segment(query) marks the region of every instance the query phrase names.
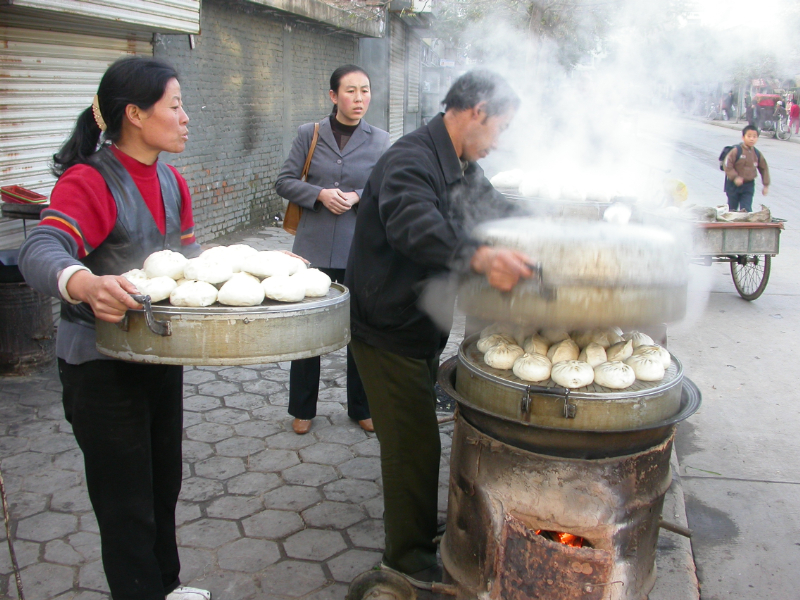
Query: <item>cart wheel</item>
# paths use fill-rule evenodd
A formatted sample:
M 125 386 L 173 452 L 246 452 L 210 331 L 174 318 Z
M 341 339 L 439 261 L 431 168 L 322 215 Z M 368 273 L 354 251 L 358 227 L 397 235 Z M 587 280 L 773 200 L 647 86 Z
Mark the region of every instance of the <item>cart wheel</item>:
M 743 299 L 750 301 L 757 299 L 764 291 L 767 285 L 769 279 L 771 267 L 771 256 L 767 255 L 739 255 L 737 259 L 731 261 L 730 265 L 732 278 L 737 291 Z

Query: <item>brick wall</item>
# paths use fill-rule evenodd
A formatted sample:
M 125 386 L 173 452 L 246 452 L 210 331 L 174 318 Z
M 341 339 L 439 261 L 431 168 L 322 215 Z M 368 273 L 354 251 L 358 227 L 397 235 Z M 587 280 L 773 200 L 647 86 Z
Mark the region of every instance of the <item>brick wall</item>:
M 300 124 L 319 119 L 331 111 L 327 95 L 329 75 L 337 66 L 355 61 L 358 45 L 356 38 L 318 26 L 301 23 L 290 17 L 241 0 L 202 0 L 201 35 L 195 36 L 195 48 L 191 50 L 188 35 L 160 35 L 155 46 L 155 55 L 174 63 L 180 74 L 184 105 L 190 118 L 190 141 L 181 155 L 165 155 L 164 160 L 176 166 L 187 180 L 192 194 L 197 236 L 203 242 L 244 227 L 268 221 L 273 214 L 283 211 L 283 201 L 274 191 L 274 182 Z

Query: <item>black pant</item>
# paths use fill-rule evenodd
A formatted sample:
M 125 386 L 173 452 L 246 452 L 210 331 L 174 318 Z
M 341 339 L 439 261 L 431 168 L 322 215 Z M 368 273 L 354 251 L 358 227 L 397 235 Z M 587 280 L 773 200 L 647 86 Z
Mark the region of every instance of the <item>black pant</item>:
M 183 368 L 179 366 L 145 365 L 113 360 L 98 360 L 72 366 L 59 358 L 59 372 L 63 387 L 63 403 L 66 417 L 83 452 L 88 491 L 99 526 L 103 564 L 112 597 L 116 600 L 161 600 L 179 585 L 180 566 L 175 533 L 175 509 L 181 486 L 182 388 Z
M 729 211 L 737 211 L 742 208 L 748 212 L 752 212 L 752 205 L 755 187 L 755 181 L 744 182 L 741 186 L 736 186 L 733 181 L 726 179 L 726 184 L 725 189 L 728 200 Z
M 316 415 L 316 407 L 319 391 L 320 370 L 320 356 L 310 358 L 292 361 L 290 372 L 289 414 L 296 418 L 307 420 L 313 419 Z M 348 414 L 351 419 L 358 420 L 364 420 L 370 418 L 370 413 L 365 391 L 350 349 L 348 346 L 347 351 L 347 398 Z M 335 282 L 344 282 L 345 269 L 339 269 L 319 268 Z
M 436 564 L 436 545 L 433 540 L 437 532 L 439 462 L 441 454 L 441 445 L 436 413 L 436 395 L 434 389 L 438 367 L 438 358 L 420 359 L 406 357 L 373 347 L 354 338 L 351 343 L 355 357 L 362 371 L 380 447 L 384 500 L 385 550 L 383 560 L 389 567 L 411 574 Z

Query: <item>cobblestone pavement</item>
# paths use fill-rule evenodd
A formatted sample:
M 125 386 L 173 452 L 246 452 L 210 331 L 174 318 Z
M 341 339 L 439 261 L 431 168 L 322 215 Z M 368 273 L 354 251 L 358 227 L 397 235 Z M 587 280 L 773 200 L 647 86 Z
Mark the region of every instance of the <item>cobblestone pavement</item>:
M 186 368 L 184 376 L 184 480 L 177 512 L 183 582 L 212 590 L 219 600 L 303 598 L 321 600 L 344 599 L 348 582 L 379 562 L 383 546 L 382 503 L 378 441 L 346 416 L 345 357 L 344 349 L 323 357 L 318 412 L 309 435 L 294 435 L 287 410 L 289 363 L 231 367 Z M 34 376 L 0 379 L 0 462 L 11 509 L 13 537 L 27 600 L 96 600 L 109 597 L 101 563 L 98 531 L 85 486 L 81 454 L 62 412 L 59 378 L 54 368 Z M 235 239 L 262 249 L 290 248 L 291 238 L 274 227 L 250 237 Z M 17 597 L 3 530 L 0 536 L 0 597 Z M 443 455 L 440 482 L 440 509 L 445 511 L 451 424 L 442 428 Z M 452 355 L 458 342 L 454 337 L 447 350 Z
M 379 562 L 383 546 L 382 501 L 378 441 L 347 417 L 345 407 L 345 349 L 323 356 L 318 415 L 309 434 L 300 437 L 291 431 L 291 417 L 287 414 L 289 363 L 233 367 L 185 368 L 184 480 L 177 512 L 183 583 L 212 590 L 217 600 L 344 599 L 349 581 Z M 81 454 L 63 415 L 60 398 L 61 386 L 54 368 L 34 376 L 0 379 L 0 463 L 11 508 L 13 537 L 27 600 L 100 600 L 109 598 L 101 563 L 97 527 L 86 492 Z M 275 227 L 221 241 L 241 241 L 262 249 L 290 248 L 291 237 Z M 0 597 L 17 598 L 4 531 L 0 535 Z M 440 428 L 443 449 L 438 506 L 445 516 L 452 423 Z M 444 357 L 455 354 L 463 330 L 463 321 L 457 321 Z M 673 552 L 667 570 L 683 574 L 686 561 Z M 673 549 L 681 542 L 667 539 Z

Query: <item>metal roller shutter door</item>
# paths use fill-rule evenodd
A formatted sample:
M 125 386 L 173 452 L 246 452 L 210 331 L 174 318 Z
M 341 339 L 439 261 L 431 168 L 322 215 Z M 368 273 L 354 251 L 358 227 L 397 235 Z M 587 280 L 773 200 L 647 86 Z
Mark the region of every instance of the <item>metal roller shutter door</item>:
M 110 63 L 121 56 L 132 54 L 152 56 L 152 44 L 141 38 L 113 38 L 17 27 L 0 26 L 0 130 L 4 133 L 0 138 L 0 185 L 16 184 L 48 195 L 56 181 L 49 171 L 51 158 L 68 136 L 79 113 L 90 105 L 102 75 Z M 23 240 L 21 221 L 0 219 L 0 248 L 17 248 Z
M 389 127 L 390 139 L 392 143 L 403 136 L 404 119 L 406 66 L 406 32 L 405 27 L 399 19 L 395 17 L 391 19 L 390 44 Z
M 407 111 L 412 114 L 420 111 L 420 90 L 421 68 L 421 40 L 416 35 L 410 34 L 408 40 L 408 102 Z

